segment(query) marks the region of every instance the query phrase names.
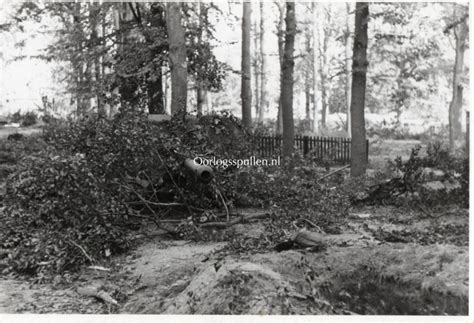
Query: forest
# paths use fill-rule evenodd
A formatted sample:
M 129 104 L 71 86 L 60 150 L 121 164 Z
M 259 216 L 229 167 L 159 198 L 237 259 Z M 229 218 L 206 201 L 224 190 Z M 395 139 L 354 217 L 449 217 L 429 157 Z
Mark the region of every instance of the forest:
M 469 315 L 469 2 L 397 2 L 205 1 L 183 2 L 31 1 L 7 4 L 0 16 L 0 321 L 3 313 L 122 314 L 390 315 Z

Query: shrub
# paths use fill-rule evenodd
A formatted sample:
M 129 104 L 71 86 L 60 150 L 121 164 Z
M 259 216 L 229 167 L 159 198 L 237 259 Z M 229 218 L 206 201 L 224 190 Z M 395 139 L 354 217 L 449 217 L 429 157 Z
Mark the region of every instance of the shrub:
M 469 160 L 467 156 L 454 156 L 446 149 L 439 144 L 435 143 L 428 146 L 426 157 L 420 157 L 421 146 L 419 145 L 412 149 L 410 156 L 407 161 L 398 156 L 394 161 L 390 163 L 391 171 L 390 179 L 385 179 L 377 184 L 370 187 L 368 196 L 362 199 L 353 199 L 358 203 L 362 202 L 368 204 L 395 204 L 400 202 L 399 196 L 409 197 L 408 200 L 417 203 L 422 203 L 427 206 L 433 206 L 451 204 L 453 203 L 468 207 L 469 193 Z M 458 183 L 457 187 L 451 188 L 432 189 L 426 184 L 431 180 L 425 171 L 427 167 L 442 170 L 442 176 L 435 179 L 447 183 Z
M 11 268 L 18 272 L 32 274 L 43 272 L 58 272 L 76 267 L 81 264 L 118 252 L 127 247 L 127 242 L 123 231 L 127 224 L 127 208 L 107 192 L 105 179 L 95 177 L 85 158 L 81 154 L 72 155 L 46 153 L 40 156 L 28 158 L 21 162 L 17 171 L 8 178 L 6 186 L 5 211 L 1 216 L 4 228 L 1 232 L 2 247 L 14 250 L 9 261 Z
M 10 115 L 10 122 L 16 123 L 20 123 L 22 127 L 26 127 L 31 126 L 36 124 L 38 120 L 38 117 L 36 113 L 32 111 L 27 112 L 23 114 L 22 114 L 20 110 Z
M 38 117 L 36 113 L 29 111 L 31 112 L 27 112 L 22 116 L 21 125 L 23 127 L 27 127 L 32 126 L 36 124 L 38 120 Z

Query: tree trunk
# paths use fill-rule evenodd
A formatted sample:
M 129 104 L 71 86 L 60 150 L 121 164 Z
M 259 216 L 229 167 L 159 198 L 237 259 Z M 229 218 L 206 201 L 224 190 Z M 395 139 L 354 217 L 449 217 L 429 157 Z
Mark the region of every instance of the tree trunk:
M 118 6 L 118 25 L 119 29 L 118 38 L 119 46 L 118 51 L 119 57 L 125 56 L 124 51 L 131 47 L 135 40 L 131 26 L 133 24 L 134 18 L 133 14 L 131 11 L 129 3 L 120 3 Z M 132 104 L 136 104 L 138 102 L 138 98 L 136 94 L 138 87 L 138 82 L 136 77 L 120 77 L 119 91 L 122 100 L 126 101 Z
M 207 106 L 207 90 L 201 79 L 197 76 L 196 83 L 197 107 L 197 115 L 200 116 L 203 114 L 203 106 Z M 205 8 L 203 2 L 198 2 L 200 3 L 195 3 L 199 14 L 199 28 L 197 32 L 198 44 L 200 47 L 202 44 L 203 33 L 204 23 L 203 17 L 205 14 Z
M 162 60 L 160 58 L 158 63 L 154 64 L 152 72 L 148 73 L 147 78 L 148 110 L 149 114 L 164 114 L 166 113 L 164 98 L 165 94 L 163 88 Z M 164 32 L 166 30 L 165 9 L 160 5 L 151 6 L 150 14 L 151 12 L 151 26 Z M 148 32 L 144 32 L 145 38 L 148 44 L 152 47 L 154 40 Z M 153 49 L 152 54 L 154 59 L 158 59 L 163 53 L 158 49 Z
M 308 66 L 303 73 L 304 73 L 304 81 L 305 103 L 305 119 L 308 121 L 312 120 L 311 119 L 311 80 L 310 75 L 311 71 L 309 70 L 310 64 L 308 63 L 307 67 Z M 305 50 L 308 55 L 311 51 L 311 36 L 308 30 L 305 30 Z M 309 63 L 308 59 L 305 60 Z
M 86 103 L 84 99 L 84 79 L 85 81 L 83 66 L 83 61 L 76 60 L 72 62 L 76 83 L 76 116 L 80 116 L 84 115 L 87 109 Z M 83 29 L 81 23 L 81 4 L 77 2 L 74 6 L 73 19 L 74 27 L 78 34 L 83 34 Z M 76 51 L 82 51 L 82 44 L 78 42 Z
M 243 125 L 250 129 L 252 122 L 252 115 L 251 108 L 252 110 L 251 72 L 251 66 L 250 43 L 251 17 L 251 2 L 244 2 L 243 5 L 242 28 L 242 40 L 241 75 L 241 90 L 242 112 L 242 117 Z
M 206 107 L 207 110 L 208 100 L 207 102 L 208 92 L 202 86 L 197 89 L 197 112 L 198 116 L 199 116 L 203 115 L 204 111 L 203 112 L 203 107 Z
M 164 93 L 162 85 L 162 74 L 161 67 L 158 67 L 154 70 L 152 75 L 148 75 L 147 82 L 148 104 L 148 110 L 149 114 L 165 114 L 165 107 L 163 97 L 164 99 Z
M 460 121 L 463 98 L 463 86 L 461 80 L 464 67 L 464 54 L 466 46 L 466 42 L 468 33 L 468 27 L 465 18 L 463 21 L 453 28 L 455 39 L 455 62 L 453 70 L 453 80 L 452 99 L 449 108 L 449 133 L 450 149 L 453 150 L 456 148 L 456 141 L 461 139 L 461 119 Z
M 181 2 L 168 2 L 166 15 L 169 47 L 169 60 L 171 76 L 171 115 L 183 114 L 183 119 L 186 112 L 187 94 L 187 72 L 186 51 L 184 29 L 181 23 Z
M 265 45 L 265 30 L 264 21 L 265 23 L 264 14 L 265 16 L 264 9 L 264 2 L 260 2 L 260 42 L 259 40 L 260 46 L 260 99 L 258 121 L 263 123 L 264 115 L 267 106 L 266 91 L 266 64 L 265 49 L 264 51 Z
M 285 43 L 284 34 L 284 28 L 283 30 L 285 15 L 285 4 L 283 3 L 275 2 L 279 10 L 279 18 L 277 26 L 278 51 L 280 67 L 280 84 L 283 77 L 282 73 L 283 69 L 284 43 Z M 277 121 L 276 130 L 277 134 L 282 134 L 283 126 L 282 111 L 282 107 L 281 94 L 278 100 L 278 108 Z
M 352 61 L 351 52 L 351 38 L 350 17 L 351 3 L 346 2 L 346 19 L 345 42 L 345 61 L 346 83 L 345 91 L 346 93 L 346 121 L 347 131 L 349 138 L 351 135 L 351 114 L 350 110 L 351 102 L 352 77 L 351 72 L 351 59 Z
M 281 99 L 282 109 L 283 131 L 283 148 L 282 152 L 283 156 L 289 156 L 293 153 L 294 143 L 294 131 L 293 108 L 293 87 L 294 79 L 293 81 L 294 61 L 294 47 L 296 30 L 295 7 L 295 2 L 287 2 L 286 7 L 287 7 L 286 16 L 286 30 L 283 61 L 283 67 L 281 85 Z
M 98 30 L 100 26 L 99 16 L 100 12 L 100 7 L 95 3 L 89 3 L 89 20 L 91 31 L 91 38 L 90 40 L 91 46 L 95 52 L 93 60 L 93 87 L 97 105 L 97 113 L 100 115 L 105 115 L 105 111 L 103 108 L 103 104 L 101 96 L 102 89 L 101 74 L 101 69 L 100 64 L 101 58 L 100 54 L 101 49 L 99 48 L 100 44 L 98 37 Z
M 329 68 L 328 59 L 328 46 L 329 36 L 326 28 L 323 27 L 322 38 L 322 44 L 319 45 L 320 56 L 321 62 L 319 66 L 320 70 L 321 86 L 321 104 L 322 102 L 321 111 L 321 128 L 326 130 L 326 118 L 328 107 L 329 96 L 328 95 L 328 83 L 329 85 L 328 76 L 328 66 Z M 328 19 L 328 23 L 331 21 Z
M 312 69 L 313 77 L 313 129 L 312 129 L 315 134 L 318 130 L 319 122 L 319 112 L 321 104 L 321 98 L 319 88 L 318 76 L 319 72 L 319 58 L 318 54 L 317 49 L 319 45 L 317 7 L 316 2 L 312 2 L 312 7 L 313 29 L 312 31 L 313 43 L 313 48 L 312 52 L 313 56 L 312 58 L 313 62 L 313 71 Z
M 366 151 L 366 136 L 364 111 L 365 103 L 366 79 L 366 74 L 368 63 L 367 59 L 368 27 L 369 4 L 362 2 L 356 2 L 356 8 L 354 34 L 353 57 L 352 74 L 353 78 L 352 83 L 351 110 L 351 130 L 352 134 L 351 157 L 351 177 L 361 176 L 365 173 L 367 164 Z
M 253 63 L 254 79 L 255 85 L 254 84 L 255 101 L 254 99 L 255 105 L 255 112 L 257 117 L 257 119 L 260 114 L 260 69 L 259 46 L 259 32 L 257 29 L 257 24 L 255 21 L 254 26 L 254 47 L 253 52 L 255 53 Z

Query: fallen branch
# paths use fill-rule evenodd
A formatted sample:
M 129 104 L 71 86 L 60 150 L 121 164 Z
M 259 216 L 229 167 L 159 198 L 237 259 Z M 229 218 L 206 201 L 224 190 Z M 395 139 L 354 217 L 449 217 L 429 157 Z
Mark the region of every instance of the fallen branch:
M 75 242 L 69 239 L 68 238 L 67 242 L 78 248 L 78 249 L 82 251 L 82 252 L 90 262 L 90 263 L 94 263 L 94 262 L 93 258 L 88 255 L 84 248 Z
M 90 266 L 87 268 L 101 271 L 111 271 L 109 270 L 111 269 L 100 266 Z
M 307 223 L 313 227 L 317 229 L 322 233 L 324 233 L 324 232 L 321 228 L 311 221 L 305 218 L 299 218 L 301 219 L 297 219 L 296 222 L 299 221 L 303 221 Z
M 222 195 L 218 189 L 216 189 L 217 194 L 219 195 L 221 199 L 225 209 L 227 218 L 225 219 L 227 219 L 227 223 L 229 223 L 230 219 L 229 211 L 224 199 Z
M 224 228 L 229 227 L 233 225 L 245 222 L 256 219 L 261 219 L 270 216 L 270 213 L 266 212 L 268 213 L 260 213 L 248 215 L 247 216 L 242 214 L 239 217 L 228 222 L 210 222 L 204 223 L 199 225 L 200 228 Z

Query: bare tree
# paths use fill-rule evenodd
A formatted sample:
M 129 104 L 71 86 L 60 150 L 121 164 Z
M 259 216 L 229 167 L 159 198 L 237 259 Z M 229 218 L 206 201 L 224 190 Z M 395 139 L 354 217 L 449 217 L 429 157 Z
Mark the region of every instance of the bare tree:
M 366 149 L 366 137 L 364 109 L 365 105 L 366 79 L 366 75 L 368 63 L 367 59 L 368 29 L 369 3 L 357 2 L 356 6 L 353 53 L 352 78 L 351 113 L 351 130 L 352 134 L 351 157 L 351 176 L 356 177 L 364 174 L 367 166 Z
M 184 32 L 183 26 L 181 24 L 181 2 L 168 2 L 166 14 L 168 38 L 169 44 L 169 59 L 171 74 L 171 112 L 173 115 L 186 112 L 187 91 L 187 73 L 186 50 Z
M 294 131 L 293 108 L 293 88 L 294 82 L 293 78 L 294 66 L 294 48 L 296 29 L 295 6 L 295 2 L 286 2 L 286 29 L 282 69 L 281 92 L 281 98 L 283 129 L 283 151 L 282 149 L 283 156 L 289 156 L 293 153 L 294 145 Z
M 241 84 L 242 115 L 242 119 L 243 123 L 246 127 L 250 128 L 252 123 L 252 114 L 251 110 L 252 106 L 251 103 L 252 99 L 251 84 L 251 68 L 250 45 L 251 16 L 251 2 L 243 2 L 242 31 L 242 39 Z

